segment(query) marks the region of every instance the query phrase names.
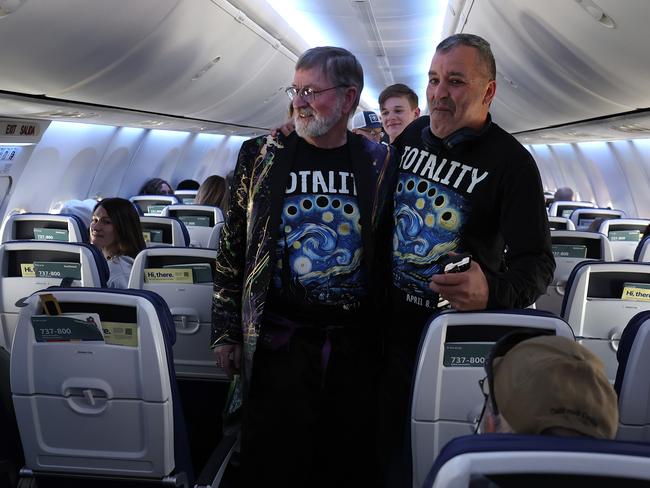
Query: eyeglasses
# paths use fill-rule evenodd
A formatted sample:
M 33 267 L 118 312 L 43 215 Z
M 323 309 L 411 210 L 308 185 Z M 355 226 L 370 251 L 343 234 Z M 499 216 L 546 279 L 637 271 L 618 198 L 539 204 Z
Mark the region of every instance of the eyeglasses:
M 315 90 L 309 87 L 299 89 L 295 87 L 291 86 L 286 88 L 285 91 L 288 96 L 290 100 L 294 100 L 294 98 L 299 97 L 308 102 L 314 102 L 317 95 L 328 91 L 347 86 L 348 85 L 338 85 L 326 89 L 320 90 Z
M 482 423 L 488 404 L 490 394 L 489 390 L 488 377 L 486 376 L 479 380 L 478 384 L 484 397 L 484 401 L 482 409 L 479 417 L 477 421 L 475 429 L 474 434 L 478 434 L 480 430 Z

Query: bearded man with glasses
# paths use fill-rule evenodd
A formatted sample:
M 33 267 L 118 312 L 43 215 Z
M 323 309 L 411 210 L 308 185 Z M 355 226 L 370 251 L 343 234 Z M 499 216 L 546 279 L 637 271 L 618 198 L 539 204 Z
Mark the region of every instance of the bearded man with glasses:
M 241 419 L 242 479 L 244 486 L 364 486 L 371 469 L 373 446 L 373 383 L 379 337 L 372 311 L 377 310 L 374 287 L 386 282 L 378 277 L 379 269 L 387 269 L 388 256 L 375 251 L 375 242 L 386 242 L 390 233 L 390 212 L 383 210 L 392 195 L 396 165 L 390 148 L 346 131 L 348 120 L 358 104 L 363 85 L 363 71 L 357 59 L 347 50 L 334 47 L 320 47 L 307 50 L 297 61 L 293 83 L 286 89 L 296 133 L 263 136 L 245 142 L 240 152 L 231 189 L 231 200 L 219 245 L 214 285 L 212 346 L 218 363 L 234 381 L 226 409 L 226 430 L 234 430 Z

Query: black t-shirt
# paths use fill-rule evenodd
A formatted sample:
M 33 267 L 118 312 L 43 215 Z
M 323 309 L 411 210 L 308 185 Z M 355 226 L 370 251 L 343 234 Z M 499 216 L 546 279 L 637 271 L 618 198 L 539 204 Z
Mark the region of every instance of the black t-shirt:
M 402 155 L 395 197 L 392 266 L 393 303 L 396 311 L 421 321 L 436 310 L 439 298 L 429 287 L 430 278 L 439 270 L 438 260 L 451 252 L 470 252 L 473 259 L 479 263 L 488 281 L 490 291 L 488 308 L 524 307 L 532 303 L 545 288 L 553 273 L 554 263 L 550 248 L 550 240 L 540 177 L 532 156 L 515 139 L 493 123 L 477 137 L 471 137 L 450 147 L 429 133 L 428 142 L 424 142 L 422 131 L 428 129 L 429 117 L 422 117 L 405 129 L 395 144 Z
M 286 189 L 276 250 L 274 270 L 269 294 L 268 309 L 291 320 L 326 325 L 340 325 L 348 320 L 355 321 L 367 295 L 367 279 L 365 269 L 362 265 L 363 253 L 359 210 L 357 194 L 348 145 L 333 149 L 320 149 L 299 138 L 294 161 Z

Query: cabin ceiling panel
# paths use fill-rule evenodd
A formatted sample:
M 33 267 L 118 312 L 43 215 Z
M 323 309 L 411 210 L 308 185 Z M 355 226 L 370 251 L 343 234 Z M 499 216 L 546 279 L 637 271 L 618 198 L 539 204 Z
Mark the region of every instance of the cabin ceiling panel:
M 617 24 L 612 30 L 599 24 L 576 3 L 563 0 L 548 0 L 544 2 L 522 2 L 514 0 L 475 0 L 463 32 L 476 33 L 483 36 L 491 42 L 497 61 L 497 95 L 492 110 L 495 119 L 508 130 L 516 132 L 629 111 L 650 106 L 650 83 L 639 87 L 638 80 L 650 78 L 647 48 L 650 43 L 650 32 L 647 28 L 650 15 L 650 6 L 646 0 L 631 0 L 624 2 L 598 0 L 598 4 Z
M 101 76 L 64 95 L 79 100 L 90 100 L 96 103 L 130 107 L 140 110 L 186 116 L 201 114 L 209 107 L 210 119 L 233 121 L 232 110 L 221 111 L 219 107 L 229 105 L 228 100 L 242 88 L 242 80 L 258 79 L 263 81 L 269 70 L 282 75 L 284 84 L 293 71 L 293 61 L 247 26 L 233 18 L 211 2 L 186 1 L 167 18 L 138 48 Z M 249 87 L 244 98 L 238 96 L 237 107 L 243 104 L 258 107 L 278 88 L 261 85 Z M 238 118 L 243 124 L 258 125 L 256 117 Z M 268 59 L 275 59 L 276 63 L 270 64 Z
M 135 2 L 122 2 L 75 0 L 29 0 L 14 12 L 0 20 L 0 90 L 30 94 L 46 94 L 59 93 L 95 76 L 116 62 L 142 41 L 178 5 L 178 0 L 139 0 Z

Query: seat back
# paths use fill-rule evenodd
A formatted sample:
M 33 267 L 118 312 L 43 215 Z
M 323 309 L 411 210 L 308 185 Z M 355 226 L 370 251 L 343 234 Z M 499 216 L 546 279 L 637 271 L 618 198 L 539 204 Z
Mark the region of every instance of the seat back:
M 598 260 L 613 261 L 611 246 L 607 237 L 599 233 L 576 231 L 551 231 L 552 249 L 556 266 L 552 282 L 547 286 L 546 293 L 538 298 L 535 303 L 537 309 L 544 310 L 559 314 L 562 306 L 567 281 L 574 267 L 580 262 L 587 260 Z
M 169 205 L 179 204 L 178 198 L 173 195 L 137 195 L 129 198 L 130 201 L 135 204 L 144 216 L 161 216 L 164 208 Z
M 173 193 L 176 196 L 180 203 L 185 204 L 194 204 L 195 200 L 198 190 L 177 190 Z
M 221 369 L 216 367 L 210 346 L 211 328 L 211 313 L 213 286 L 213 275 L 217 251 L 208 249 L 159 247 L 147 249 L 138 254 L 134 262 L 128 287 L 153 291 L 164 299 L 170 310 L 174 320 L 177 339 L 174 349 L 174 359 L 176 372 L 179 377 L 210 378 L 226 379 L 225 373 Z
M 619 398 L 619 427 L 616 439 L 624 440 L 650 442 L 650 406 L 648 402 L 650 395 L 650 381 L 648 381 L 648 371 L 650 371 L 650 310 L 639 313 L 632 318 L 625 328 L 621 336 L 617 353 L 618 367 L 614 386 Z
M 12 241 L 0 244 L 0 324 L 0 345 L 11 351 L 12 340 L 20 309 L 16 303 L 22 298 L 30 295 L 36 291 L 47 287 L 60 285 L 64 278 L 72 278 L 71 286 L 92 287 L 105 287 L 109 276 L 107 261 L 96 247 L 82 243 L 72 243 L 37 241 Z
M 427 488 L 463 488 L 483 486 L 646 486 L 650 481 L 650 445 L 601 439 L 503 434 L 485 434 L 476 436 L 466 436 L 455 439 L 446 445 L 430 471 L 423 486 Z
M 441 448 L 452 438 L 468 434 L 474 431 L 485 399 L 477 382 L 485 376 L 485 361 L 494 343 L 506 334 L 521 328 L 540 329 L 549 333 L 573 339 L 571 328 L 560 318 L 550 313 L 531 310 L 514 310 L 510 311 L 465 312 L 444 312 L 435 317 L 429 324 L 420 346 L 411 405 L 411 439 L 414 486 L 421 486 L 433 462 Z
M 579 208 L 592 208 L 595 206 L 592 202 L 576 201 L 557 201 L 553 202 L 549 208 L 548 215 L 553 217 L 558 216 L 567 218 L 571 218 L 570 217 L 573 211 Z
M 189 234 L 183 222 L 173 217 L 151 216 L 140 216 L 140 221 L 144 239 L 147 247 L 164 245 L 167 246 L 184 247 L 189 246 L 190 240 Z
M 641 262 L 650 262 L 650 234 L 641 240 L 637 246 L 634 255 L 634 261 Z
M 598 208 L 578 208 L 571 213 L 570 219 L 574 224 L 577 230 L 588 230 L 594 221 L 598 219 L 618 219 L 625 218 L 625 212 L 621 210 L 617 210 Z
M 597 230 L 608 237 L 612 249 L 614 260 L 634 260 L 634 254 L 646 227 L 650 224 L 650 220 L 642 219 L 622 219 L 607 220 L 603 221 Z
M 0 232 L 1 238 L 1 242 L 6 242 L 16 240 L 31 240 L 63 242 L 89 242 L 89 232 L 87 227 L 79 217 L 74 215 L 38 213 L 11 214 L 5 221 Z
M 21 310 L 11 358 L 11 382 L 12 396 L 25 453 L 26 467 L 37 476 L 53 473 L 115 477 L 162 479 L 174 472 L 192 477 L 185 427 L 175 379 L 171 348 L 176 337 L 171 316 L 163 300 L 154 293 L 136 290 L 54 288 L 32 295 Z M 44 297 L 47 293 L 55 300 L 62 313 L 57 316 L 44 315 Z
M 218 207 L 203 205 L 170 205 L 164 210 L 163 215 L 176 217 L 184 223 L 188 230 L 192 247 L 196 247 L 212 249 L 217 249 L 220 232 L 223 225 L 223 216 L 222 212 Z
M 608 378 L 613 382 L 618 368 L 616 353 L 623 330 L 632 317 L 639 312 L 650 309 L 650 301 L 643 301 L 635 296 L 637 292 L 650 296 L 650 264 L 627 262 L 582 262 L 575 267 L 567 283 L 565 299 L 563 303 L 561 314 L 573 329 L 577 340 L 597 355 L 603 361 Z
M 550 230 L 575 230 L 575 226 L 571 220 L 567 218 L 563 217 L 553 217 L 549 216 L 548 218 Z

